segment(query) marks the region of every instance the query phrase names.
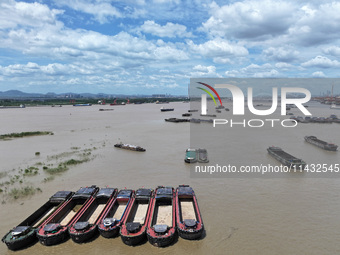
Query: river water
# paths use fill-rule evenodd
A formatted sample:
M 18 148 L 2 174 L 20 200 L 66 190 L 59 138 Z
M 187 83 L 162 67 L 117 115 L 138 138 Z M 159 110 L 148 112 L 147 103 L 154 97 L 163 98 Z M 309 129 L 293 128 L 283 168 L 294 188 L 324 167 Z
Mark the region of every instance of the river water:
M 162 254 L 340 254 L 340 178 L 336 175 L 324 175 L 315 177 L 311 172 L 292 179 L 292 173 L 277 176 L 241 176 L 198 176 L 193 174 L 194 166 L 184 163 L 185 149 L 192 144 L 203 145 L 192 138 L 190 142 L 190 130 L 196 132 L 201 126 L 203 134 L 208 124 L 171 123 L 165 122 L 164 118 L 179 117 L 189 109 L 190 104 L 178 102 L 163 106 L 176 108 L 173 112 L 159 112 L 160 105 L 152 104 L 117 106 L 107 106 L 75 107 L 71 106 L 55 107 L 29 107 L 22 109 L 0 109 L 0 134 L 28 131 L 52 131 L 54 135 L 30 137 L 0 141 L 0 172 L 7 172 L 7 176 L 1 177 L 0 182 L 4 182 L 21 168 L 38 164 L 52 164 L 83 153 L 90 153 L 89 161 L 72 167 L 67 171 L 46 182 L 42 181 L 48 176 L 41 168 L 38 175 L 24 178 L 22 185 L 30 185 L 43 190 L 30 197 L 11 200 L 2 195 L 0 207 L 0 230 L 2 236 L 10 229 L 18 224 L 58 190 L 69 190 L 76 191 L 79 187 L 93 185 L 136 189 L 140 187 L 156 188 L 159 184 L 176 187 L 180 184 L 190 184 L 196 192 L 206 231 L 204 238 L 196 241 L 190 241 L 179 238 L 173 245 L 165 248 L 156 248 L 147 243 L 134 247 L 124 245 L 120 238 L 106 239 L 100 236 L 91 242 L 84 244 L 77 244 L 70 240 L 54 247 L 45 247 L 39 243 L 18 252 L 9 251 L 5 244 L 0 244 L 0 254 Z M 333 164 L 340 163 L 339 152 L 329 153 L 302 141 L 304 135 L 316 135 L 340 145 L 340 124 L 300 124 L 295 128 L 283 132 L 281 128 L 276 129 L 265 127 L 264 131 L 242 131 L 242 128 L 234 129 L 219 128 L 222 135 L 228 137 L 222 139 L 225 148 L 235 148 L 220 156 L 221 147 L 217 151 L 211 143 L 216 142 L 216 136 L 212 139 L 200 140 L 208 148 L 210 160 L 209 164 L 215 165 L 221 157 L 228 158 L 232 164 L 280 164 L 269 156 L 266 149 L 269 145 L 278 145 L 296 154 L 308 162 L 319 162 Z M 114 144 L 120 142 L 141 145 L 147 150 L 143 153 L 133 152 L 114 148 Z M 328 116 L 332 113 L 328 107 L 312 103 L 311 109 L 319 116 Z M 99 111 L 100 108 L 115 109 L 112 111 Z M 16 182 L 12 187 L 20 187 Z

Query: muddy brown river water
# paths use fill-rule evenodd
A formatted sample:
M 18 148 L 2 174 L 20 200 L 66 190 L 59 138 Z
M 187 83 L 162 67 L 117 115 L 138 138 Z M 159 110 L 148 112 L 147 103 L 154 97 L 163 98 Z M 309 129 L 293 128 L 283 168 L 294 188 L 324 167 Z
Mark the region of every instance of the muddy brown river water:
M 196 241 L 189 241 L 178 238 L 173 245 L 165 248 L 156 248 L 147 243 L 134 247 L 124 245 L 120 238 L 106 239 L 100 236 L 88 243 L 78 244 L 70 240 L 56 246 L 48 247 L 38 244 L 16 252 L 9 251 L 4 243 L 0 243 L 0 254 L 192 254 L 340 254 L 340 176 L 313 178 L 312 173 L 299 178 L 293 178 L 288 175 L 277 178 L 200 178 L 191 175 L 192 167 L 184 162 L 185 151 L 190 145 L 190 123 L 165 123 L 164 118 L 179 117 L 188 110 L 190 105 L 178 102 L 165 105 L 176 109 L 172 112 L 159 112 L 162 105 L 152 104 L 117 106 L 107 106 L 75 107 L 71 106 L 55 107 L 27 107 L 23 109 L 0 109 L 0 134 L 28 131 L 52 131 L 54 135 L 19 138 L 5 141 L 0 140 L 0 171 L 8 174 L 0 179 L 0 184 L 17 173 L 18 169 L 38 165 L 38 175 L 24 177 L 23 185 L 29 185 L 42 191 L 28 197 L 11 200 L 1 193 L 0 216 L 0 232 L 1 237 L 10 229 L 19 223 L 36 209 L 58 190 L 69 190 L 76 191 L 79 187 L 93 185 L 136 189 L 140 187 L 154 188 L 158 185 L 172 186 L 176 187 L 180 184 L 190 184 L 196 192 L 206 231 L 204 238 Z M 330 164 L 340 163 L 339 152 L 329 153 L 304 142 L 303 135 L 315 134 L 340 145 L 340 124 L 302 124 L 293 131 L 288 131 L 296 138 L 289 144 L 286 136 L 269 129 L 265 133 L 274 133 L 276 145 L 285 145 L 288 150 L 299 152 L 302 158 L 307 161 L 326 162 Z M 259 133 L 251 139 L 247 137 L 237 138 L 237 130 L 233 130 L 225 146 L 237 147 L 237 143 L 248 144 L 247 149 L 232 150 L 228 156 L 233 163 L 258 161 L 277 165 L 280 164 L 267 154 L 266 148 L 272 144 Z M 54 164 L 84 154 L 90 161 L 70 167 L 67 171 L 54 176 L 54 180 L 44 181 L 49 175 L 42 170 L 42 165 Z M 114 148 L 114 143 L 121 142 L 143 146 L 147 152 L 135 152 Z M 331 114 L 329 108 L 315 104 L 311 109 L 318 114 L 327 116 Z M 211 163 L 215 163 L 213 150 L 208 149 Z M 114 108 L 114 111 L 99 111 L 100 108 Z M 20 183 L 15 183 L 7 188 L 20 187 Z M 296 150 L 298 141 L 302 148 Z M 207 148 L 211 147 L 207 139 Z

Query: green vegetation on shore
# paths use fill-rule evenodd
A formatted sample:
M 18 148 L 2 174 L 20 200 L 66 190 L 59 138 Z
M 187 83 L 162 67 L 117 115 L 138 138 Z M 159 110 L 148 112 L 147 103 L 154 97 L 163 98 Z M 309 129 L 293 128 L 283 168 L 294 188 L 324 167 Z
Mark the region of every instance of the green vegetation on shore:
M 0 135 L 0 139 L 20 138 L 22 137 L 31 136 L 48 135 L 52 135 L 55 133 L 48 131 L 30 131 L 32 132 L 28 132 L 14 133 L 4 134 Z

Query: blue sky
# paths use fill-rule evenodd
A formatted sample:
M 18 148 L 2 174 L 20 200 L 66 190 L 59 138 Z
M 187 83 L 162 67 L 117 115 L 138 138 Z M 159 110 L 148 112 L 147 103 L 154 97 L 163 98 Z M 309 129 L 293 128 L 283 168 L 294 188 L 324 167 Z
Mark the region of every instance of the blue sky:
M 340 2 L 326 1 L 291 1 L 263 0 L 228 1 L 190 0 L 185 1 L 173 0 L 72 0 L 28 1 L 0 0 L 0 91 L 16 89 L 26 92 L 74 92 L 78 93 L 143 94 L 169 93 L 175 95 L 187 94 L 190 78 L 208 77 L 213 78 L 246 77 L 252 78 L 271 77 L 316 78 L 338 78 L 340 74 Z M 319 90 L 329 90 L 330 86 Z

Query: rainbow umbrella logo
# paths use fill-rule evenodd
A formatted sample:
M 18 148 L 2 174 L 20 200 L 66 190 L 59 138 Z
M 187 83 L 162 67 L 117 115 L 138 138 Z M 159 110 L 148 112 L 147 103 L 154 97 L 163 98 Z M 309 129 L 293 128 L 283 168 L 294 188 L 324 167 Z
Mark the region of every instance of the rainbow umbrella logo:
M 215 89 L 211 86 L 205 83 L 199 82 L 198 83 L 200 84 L 207 87 L 208 88 L 216 95 L 221 105 L 222 106 L 223 106 L 222 103 L 221 99 L 219 95 Z M 197 88 L 204 91 L 205 92 L 213 99 L 215 106 L 217 106 L 217 103 L 214 96 L 213 95 L 210 91 L 204 88 L 198 87 Z

